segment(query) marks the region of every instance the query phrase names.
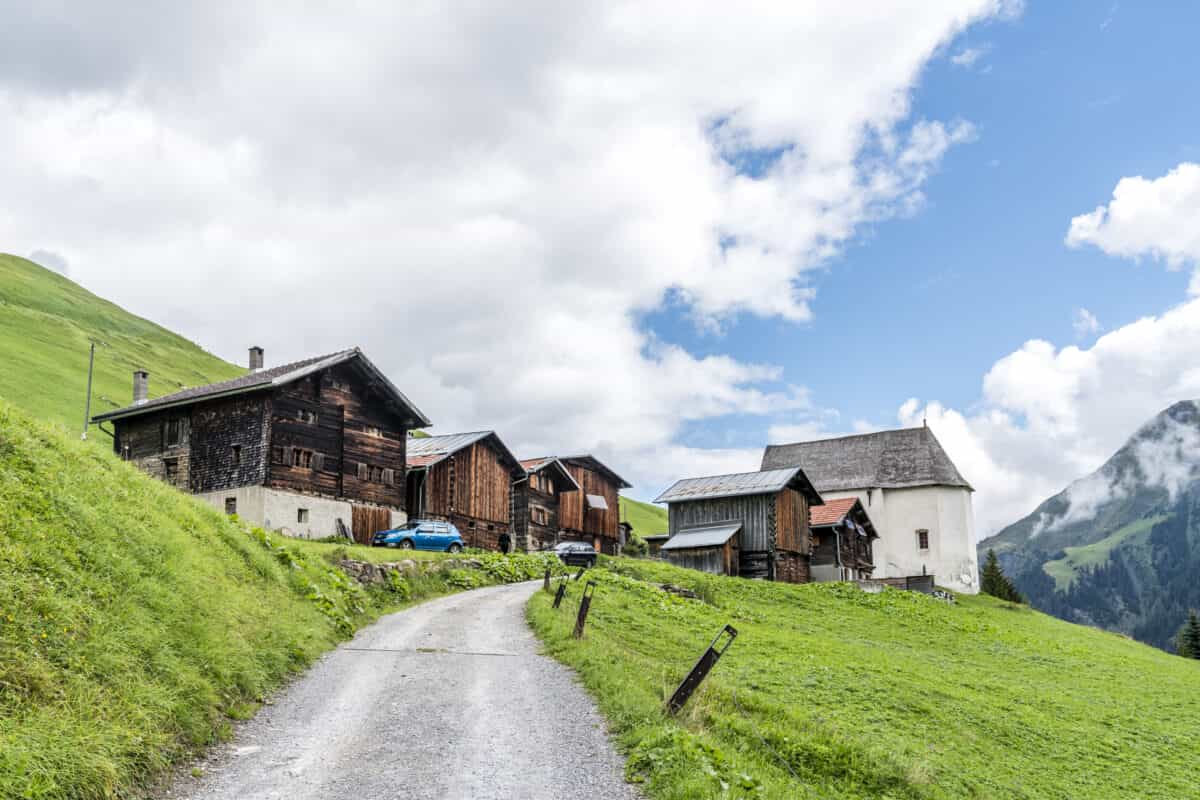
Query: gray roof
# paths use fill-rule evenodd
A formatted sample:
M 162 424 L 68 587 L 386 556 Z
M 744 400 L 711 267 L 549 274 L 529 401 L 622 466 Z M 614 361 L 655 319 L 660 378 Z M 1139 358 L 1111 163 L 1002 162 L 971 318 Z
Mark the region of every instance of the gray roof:
M 490 438 L 498 451 L 509 461 L 515 474 L 525 475 L 525 469 L 494 431 L 489 430 L 422 437 L 414 437 L 407 439 L 406 458 L 410 470 L 430 467 L 456 452 L 477 442 Z
M 318 371 L 343 363 L 353 361 L 361 367 L 383 388 L 393 401 L 419 425 L 426 426 L 432 423 L 386 377 L 357 347 L 351 349 L 251 372 L 233 379 L 189 388 L 144 402 L 94 416 L 92 421 L 96 423 L 139 415 L 171 407 L 276 387 L 290 383 Z
M 769 470 L 793 466 L 801 466 L 820 492 L 870 488 L 901 488 L 934 485 L 954 486 L 974 490 L 957 469 L 928 427 L 892 430 L 824 440 L 768 446 L 763 454 L 762 469 Z
M 552 470 L 571 487 L 560 491 L 578 491 L 582 488 L 562 462 L 557 457 L 542 457 L 534 459 L 521 459 L 520 462 L 527 474 L 538 473 L 550 469 Z
M 742 522 L 731 522 L 723 524 L 692 528 L 681 530 L 662 545 L 662 550 L 673 550 L 721 546 L 742 530 Z
M 820 505 L 823 501 L 811 485 L 800 467 L 788 467 L 774 470 L 705 477 L 681 479 L 661 494 L 654 502 L 667 503 L 740 496 L 776 493 L 791 485 L 805 493 L 813 504 Z

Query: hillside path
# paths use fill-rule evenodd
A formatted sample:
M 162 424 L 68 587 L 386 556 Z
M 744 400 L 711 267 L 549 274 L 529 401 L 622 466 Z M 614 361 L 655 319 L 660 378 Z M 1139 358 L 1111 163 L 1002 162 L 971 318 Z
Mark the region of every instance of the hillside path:
M 463 798 L 491 799 L 634 798 L 641 796 L 622 779 L 623 762 L 608 739 L 601 716 L 570 670 L 538 652 L 538 643 L 524 621 L 524 604 L 541 583 L 526 583 L 458 593 L 384 617 L 326 656 L 258 713 L 206 762 L 202 779 L 180 777 L 165 797 L 192 800 L 349 800 Z

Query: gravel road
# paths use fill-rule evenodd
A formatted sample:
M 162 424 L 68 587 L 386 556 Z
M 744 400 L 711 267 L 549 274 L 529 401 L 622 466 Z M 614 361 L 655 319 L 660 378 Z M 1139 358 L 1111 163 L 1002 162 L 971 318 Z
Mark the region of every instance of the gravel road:
M 607 738 L 602 718 L 568 669 L 541 654 L 524 620 L 524 604 L 540 582 L 479 589 L 432 601 L 383 618 L 325 657 L 238 731 L 233 741 L 219 749 L 203 766 L 203 778 L 180 777 L 165 797 L 183 800 L 351 800 L 451 798 L 505 799 L 598 798 L 617 800 L 641 796 L 622 779 L 623 762 Z

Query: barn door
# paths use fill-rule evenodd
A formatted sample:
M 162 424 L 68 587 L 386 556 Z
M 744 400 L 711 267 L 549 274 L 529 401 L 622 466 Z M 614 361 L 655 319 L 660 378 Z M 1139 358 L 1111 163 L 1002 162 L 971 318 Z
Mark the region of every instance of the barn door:
M 369 545 L 374 533 L 391 528 L 391 514 L 388 509 L 371 506 L 355 505 L 352 508 L 352 530 L 353 538 L 356 543 Z

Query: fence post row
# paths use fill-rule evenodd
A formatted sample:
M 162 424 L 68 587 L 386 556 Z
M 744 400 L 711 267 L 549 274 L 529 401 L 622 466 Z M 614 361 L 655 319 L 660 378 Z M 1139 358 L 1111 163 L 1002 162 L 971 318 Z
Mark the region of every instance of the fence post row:
M 683 680 L 670 699 L 668 705 L 670 714 L 676 714 L 685 704 L 719 659 L 732 643 L 739 633 L 728 623 L 716 636 L 688 674 Z M 717 647 L 719 639 L 727 636 L 719 650 Z
M 565 575 L 559 583 L 555 598 L 552 607 L 556 609 L 559 608 L 566 591 L 568 578 Z
M 596 583 L 593 581 L 588 581 L 585 587 L 580 603 L 576 624 L 574 631 L 574 638 L 578 639 L 582 638 L 583 633 L 586 620 L 590 607 L 591 600 L 596 588 Z

